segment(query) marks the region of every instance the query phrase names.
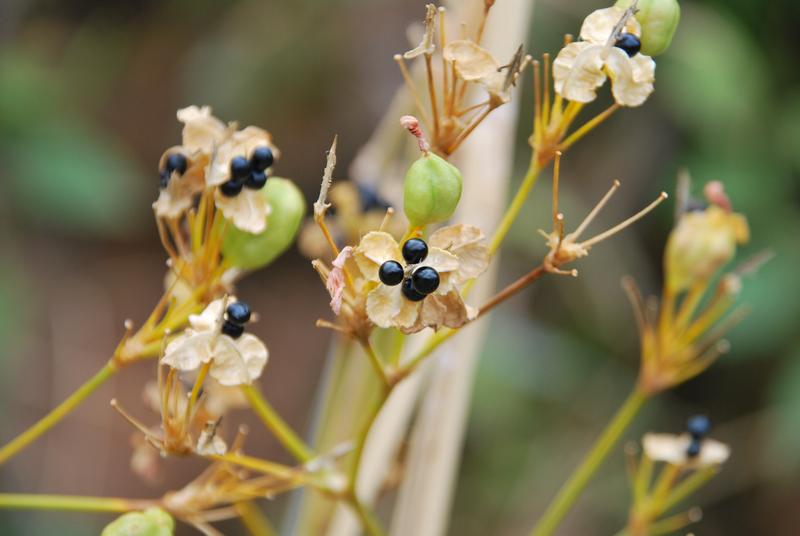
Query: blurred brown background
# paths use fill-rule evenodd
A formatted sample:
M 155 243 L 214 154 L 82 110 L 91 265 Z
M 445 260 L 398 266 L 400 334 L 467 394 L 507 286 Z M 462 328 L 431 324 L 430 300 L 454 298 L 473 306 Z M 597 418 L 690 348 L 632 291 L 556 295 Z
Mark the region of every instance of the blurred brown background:
M 424 2 L 377 0 L 96 1 L 2 0 L 0 12 L 0 441 L 6 442 L 62 399 L 106 361 L 128 317 L 140 323 L 160 295 L 164 264 L 149 206 L 157 192 L 157 161 L 164 149 L 180 140 L 175 110 L 189 104 L 209 104 L 221 118 L 269 128 L 284 154 L 276 173 L 296 179 L 310 200 L 315 196 L 327 146 L 337 132 L 342 172 L 369 135 L 401 80 L 390 55 L 407 48 L 406 26 L 422 17 Z M 688 166 L 697 182 L 724 180 L 737 210 L 747 213 L 752 229 L 751 253 L 771 246 L 777 256 L 743 291 L 753 312 L 731 338 L 734 350 L 702 377 L 650 404 L 627 437 L 634 439 L 646 430 L 679 431 L 689 413 L 706 411 L 718 426 L 715 436 L 731 444 L 735 454 L 720 476 L 696 498 L 706 511 L 698 535 L 797 534 L 800 525 L 798 467 L 800 447 L 800 286 L 796 268 L 800 262 L 800 79 L 798 66 L 800 6 L 792 0 L 700 0 L 683 2 L 683 19 L 672 48 L 658 62 L 656 93 L 644 107 L 619 113 L 567 155 L 562 176 L 565 213 L 575 221 L 617 177 L 624 186 L 601 220 L 611 224 L 673 185 L 678 168 Z M 624 274 L 633 274 L 646 292 L 657 292 L 662 248 L 671 223 L 671 205 L 596 250 L 580 267 L 579 280 L 554 278 L 536 286 L 494 315 L 478 379 L 450 534 L 456 535 L 523 535 L 630 387 L 636 372 L 637 344 L 633 321 L 618 283 Z M 0 469 L 1 491 L 149 497 L 180 486 L 200 470 L 196 462 L 169 462 L 164 483 L 156 489 L 138 481 L 128 470 L 131 429 L 107 405 L 113 395 L 140 417 L 152 420 L 139 403 L 144 382 L 154 374 L 154 363 L 142 363 L 118 376 L 37 444 Z M 273 357 L 261 383 L 267 396 L 300 431 L 305 428 L 330 335 L 313 327 L 314 319 L 328 314 L 327 298 L 308 262 L 293 249 L 270 267 L 243 282 L 240 292 L 263 317 L 255 330 L 268 344 Z M 590 488 L 561 533 L 580 535 L 613 533 L 624 523 L 628 501 L 621 447 Z M 503 253 L 501 281 L 509 281 L 542 257 L 543 245 L 530 231 L 548 225 L 550 182 L 543 179 Z M 539 0 L 525 48 L 536 53 L 557 51 L 563 32 L 577 32 L 585 14 L 606 4 L 587 0 Z M 107 516 L 1 511 L 0 534 L 97 534 Z M 256 427 L 249 443 L 254 454 L 289 461 L 270 437 Z M 518 153 L 520 169 L 526 159 L 531 85 L 526 80 Z M 267 505 L 271 517 L 278 521 L 287 502 L 283 498 Z

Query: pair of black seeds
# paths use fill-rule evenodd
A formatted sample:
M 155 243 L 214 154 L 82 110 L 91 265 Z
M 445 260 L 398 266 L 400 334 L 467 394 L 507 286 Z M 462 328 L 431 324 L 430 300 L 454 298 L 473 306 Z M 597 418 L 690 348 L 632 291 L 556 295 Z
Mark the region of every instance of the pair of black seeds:
M 237 195 L 246 187 L 257 190 L 263 188 L 267 180 L 267 176 L 265 170 L 271 166 L 274 160 L 274 156 L 270 148 L 266 146 L 260 146 L 254 150 L 249 160 L 243 156 L 237 156 L 231 159 L 230 166 L 231 178 L 226 182 L 220 186 L 220 190 L 224 196 L 232 197 Z
M 629 33 L 622 33 L 614 46 L 621 49 L 630 57 L 635 56 L 641 50 L 641 42 L 639 38 L 633 34 Z
M 702 441 L 709 432 L 711 427 L 710 420 L 706 415 L 697 415 L 689 418 L 687 422 L 687 430 L 691 438 L 690 444 L 687 449 L 687 456 L 693 458 L 700 454 L 702 445 Z
M 173 153 L 168 155 L 163 168 L 160 172 L 160 188 L 166 188 L 173 172 L 177 172 L 179 175 L 183 175 L 186 171 L 188 167 L 188 161 L 185 155 L 178 153 Z
M 224 317 L 224 321 L 221 329 L 222 333 L 235 339 L 241 336 L 244 331 L 244 325 L 250 320 L 251 312 L 249 305 L 241 300 L 228 305 Z
M 437 289 L 440 283 L 440 276 L 434 268 L 427 266 L 422 266 L 413 270 L 410 277 L 406 278 L 403 266 L 398 261 L 390 260 L 384 262 L 379 269 L 379 279 L 385 284 L 391 286 L 402 284 L 401 291 L 408 300 L 416 302 L 422 300 Z M 428 253 L 428 246 L 422 239 L 412 238 L 405 242 L 402 248 L 402 254 L 405 261 L 409 264 L 418 264 L 424 261 Z

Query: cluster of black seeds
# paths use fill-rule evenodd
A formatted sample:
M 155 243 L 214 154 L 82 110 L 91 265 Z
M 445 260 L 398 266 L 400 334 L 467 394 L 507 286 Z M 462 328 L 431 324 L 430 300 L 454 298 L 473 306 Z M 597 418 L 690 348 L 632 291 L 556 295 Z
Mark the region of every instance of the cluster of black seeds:
M 691 458 L 696 457 L 701 452 L 702 441 L 706 436 L 709 433 L 711 425 L 708 417 L 704 415 L 697 415 L 689 418 L 687 422 L 687 430 L 691 438 L 691 441 L 687 449 L 687 456 Z
M 635 56 L 641 50 L 641 42 L 639 38 L 633 34 L 629 33 L 622 33 L 617 41 L 616 41 L 614 46 L 621 49 L 630 57 Z
M 241 300 L 228 305 L 224 317 L 224 321 L 221 329 L 222 333 L 235 339 L 241 336 L 244 331 L 244 325 L 250 320 L 251 312 L 249 305 Z
M 413 269 L 407 278 L 404 267 L 398 261 L 390 260 L 384 262 L 379 269 L 379 278 L 385 285 L 394 286 L 400 284 L 403 295 L 409 300 L 416 302 L 422 300 L 437 289 L 440 283 L 439 273 L 433 268 L 428 266 L 420 266 Z M 417 265 L 424 261 L 428 253 L 428 247 L 424 240 L 417 238 L 411 238 L 403 244 L 402 253 L 404 260 L 410 265 Z
M 238 195 L 244 187 L 250 188 L 256 190 L 263 188 L 267 181 L 266 171 L 272 164 L 274 160 L 273 154 L 270 148 L 266 146 L 260 146 L 253 151 L 249 160 L 243 156 L 237 156 L 231 159 L 230 166 L 230 179 L 219 187 L 223 195 L 230 197 Z
M 183 175 L 186 171 L 188 167 L 188 161 L 185 155 L 178 153 L 169 154 L 166 159 L 163 167 L 160 171 L 160 188 L 163 189 L 167 187 L 171 176 L 173 172 L 177 172 L 179 175 Z

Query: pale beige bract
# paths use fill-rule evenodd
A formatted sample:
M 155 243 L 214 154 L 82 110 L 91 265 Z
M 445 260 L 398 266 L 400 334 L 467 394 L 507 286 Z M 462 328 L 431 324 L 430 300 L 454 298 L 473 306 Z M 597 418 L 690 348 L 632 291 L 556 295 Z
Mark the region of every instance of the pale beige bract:
M 625 14 L 625 10 L 618 7 L 611 7 L 593 12 L 584 21 L 580 34 L 582 41 L 570 43 L 561 50 L 553 63 L 553 78 L 555 90 L 561 96 L 571 101 L 585 103 L 593 101 L 597 96 L 597 89 L 603 85 L 607 78 L 611 78 L 612 94 L 618 104 L 631 107 L 643 104 L 654 89 L 655 63 L 652 58 L 640 53 L 630 57 L 622 50 L 614 46 L 612 33 Z M 623 31 L 637 36 L 641 34 L 640 26 L 633 16 L 627 20 Z
M 701 441 L 701 449 L 697 456 L 691 457 L 687 454 L 691 439 L 688 434 L 675 435 L 671 434 L 660 434 L 650 433 L 645 435 L 642 441 L 645 455 L 654 461 L 660 461 L 675 465 L 695 468 L 721 465 L 730 457 L 730 450 L 728 446 L 718 441 L 711 439 L 705 439 Z
M 268 359 L 268 351 L 264 344 L 254 335 L 245 333 L 235 340 L 221 332 L 225 303 L 221 298 L 210 303 L 200 315 L 191 315 L 189 319 L 190 327 L 170 342 L 160 362 L 180 371 L 192 371 L 210 362 L 209 375 L 224 386 L 248 384 L 260 376 Z
M 465 82 L 477 83 L 483 86 L 489 94 L 491 100 L 498 106 L 509 101 L 511 88 L 527 62 L 516 65 L 513 59 L 508 67 L 512 72 L 504 72 L 502 67 L 489 51 L 470 40 L 463 39 L 452 41 L 446 45 L 443 52 L 444 59 L 452 63 L 459 78 Z
M 366 311 L 370 320 L 379 327 L 395 327 L 406 333 L 413 333 L 429 327 L 436 329 L 443 327 L 458 328 L 477 316 L 477 311 L 464 303 L 460 295 L 459 286 L 482 273 L 488 265 L 488 252 L 482 243 L 483 235 L 479 229 L 464 224 L 444 228 L 432 234 L 428 242 L 429 252 L 421 265 L 433 267 L 439 274 L 440 284 L 436 291 L 421 301 L 415 302 L 403 297 L 401 285 L 389 286 L 381 283 L 378 274 L 379 267 L 388 260 L 394 260 L 404 266 L 409 274 L 416 266 L 407 266 L 402 256 L 400 246 L 390 234 L 374 230 L 364 236 L 354 253 L 354 258 L 363 277 L 377 285 L 367 296 Z

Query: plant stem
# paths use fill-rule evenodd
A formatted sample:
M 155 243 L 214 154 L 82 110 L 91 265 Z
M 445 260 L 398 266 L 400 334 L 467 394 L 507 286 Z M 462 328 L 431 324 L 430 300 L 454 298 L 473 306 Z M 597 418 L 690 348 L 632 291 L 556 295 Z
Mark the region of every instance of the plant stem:
M 252 501 L 244 501 L 234 505 L 239 517 L 241 523 L 252 536 L 278 536 L 278 532 L 273 527 L 261 509 Z
M 52 410 L 45 416 L 29 428 L 0 449 L 0 465 L 6 462 L 58 423 L 94 392 L 119 370 L 118 366 L 113 360 L 109 360 L 100 370 L 59 405 Z
M 115 498 L 80 496 L 26 494 L 0 494 L 0 508 L 17 509 L 52 510 L 94 512 L 113 512 L 122 513 L 136 510 L 140 510 L 157 505 L 158 501 Z
M 531 532 L 530 536 L 548 536 L 553 533 L 574 504 L 591 478 L 600 466 L 647 399 L 646 394 L 635 388 L 628 397 L 607 426 L 588 454 L 561 488 Z
M 267 401 L 256 387 L 252 385 L 243 385 L 242 390 L 254 411 L 262 421 L 266 427 L 270 430 L 286 449 L 290 453 L 299 461 L 304 463 L 315 457 L 314 453 L 311 449 L 290 427 Z
M 523 206 L 542 169 L 538 162 L 538 156 L 535 150 L 532 155 L 528 170 L 521 184 L 493 236 L 488 249 L 490 255 L 493 255 L 499 248 Z
M 357 493 L 357 484 L 361 466 L 364 451 L 369 434 L 378 416 L 386 401 L 392 388 L 383 392 L 378 400 L 376 400 L 357 439 L 353 455 L 353 463 L 350 469 L 349 478 L 349 495 L 351 504 L 367 533 L 373 536 L 382 536 L 385 532 L 373 514 L 359 499 Z

